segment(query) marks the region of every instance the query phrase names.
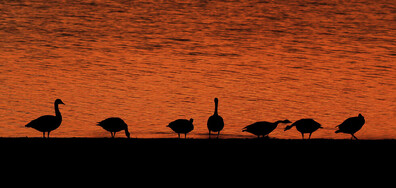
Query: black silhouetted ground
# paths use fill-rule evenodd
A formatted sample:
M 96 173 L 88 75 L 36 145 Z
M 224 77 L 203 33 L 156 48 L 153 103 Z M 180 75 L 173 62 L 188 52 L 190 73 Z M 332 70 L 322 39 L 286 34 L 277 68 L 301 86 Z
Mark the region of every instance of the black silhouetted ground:
M 396 140 L 391 139 L 387 140 L 353 140 L 331 139 L 313 139 L 309 140 L 291 139 L 188 139 L 166 138 L 153 139 L 101 138 L 20 138 L 0 138 L 0 147 L 11 149 L 22 149 L 31 150 L 35 149 L 44 150 L 66 150 L 70 149 L 86 151 L 90 150 L 97 151 L 109 150 L 114 149 L 116 152 L 119 148 L 123 152 L 128 152 L 135 153 L 141 151 L 146 151 L 153 152 L 160 151 L 167 152 L 173 151 L 177 152 L 188 151 L 200 151 L 204 152 L 213 151 L 236 152 L 240 151 L 257 153 L 275 151 L 283 153 L 298 152 L 304 152 L 312 153 L 322 151 L 330 154 L 334 154 L 342 151 L 348 153 L 355 151 L 358 152 L 368 152 L 371 150 L 377 150 L 393 152 L 393 150 L 396 146 Z
M 332 182 L 343 177 L 349 180 L 351 174 L 368 174 L 377 173 L 392 167 L 396 158 L 395 152 L 396 140 L 335 140 L 323 139 L 301 140 L 267 139 L 153 139 L 99 138 L 0 138 L 0 155 L 5 166 L 12 166 L 11 170 L 24 174 L 26 170 L 35 170 L 39 172 L 43 169 L 50 174 L 54 172 L 72 172 L 83 177 L 92 174 L 99 174 L 106 177 L 110 174 L 128 176 L 133 182 L 150 177 L 162 178 L 173 182 L 174 176 L 182 177 L 189 181 L 200 181 L 204 177 L 209 179 L 224 174 L 233 182 L 237 180 L 244 182 L 251 177 L 261 177 L 253 180 L 260 181 L 265 176 L 267 181 L 271 180 L 268 176 L 280 179 L 294 177 L 294 184 L 300 177 L 312 179 L 323 178 L 328 182 Z M 27 174 L 29 176 L 33 175 L 40 176 L 40 174 Z
M 185 139 L 171 138 L 133 138 L 129 139 L 125 138 L 56 138 L 58 137 L 50 138 L 44 138 L 38 137 L 30 138 L 26 137 L 14 138 L 8 138 L 4 137 L 0 139 L 0 145 L 9 144 L 13 144 L 22 145 L 26 144 L 31 145 L 51 145 L 55 144 L 66 145 L 72 145 L 85 144 L 89 145 L 106 144 L 115 145 L 119 144 L 132 146 L 135 145 L 201 145 L 265 145 L 273 144 L 278 145 L 286 145 L 290 144 L 295 145 L 318 145 L 316 144 L 325 145 L 369 145 L 396 144 L 396 139 L 374 140 L 361 140 L 339 139 L 313 139 L 309 140 L 293 139 L 259 139 L 255 138 L 229 139 L 197 139 L 189 138 Z

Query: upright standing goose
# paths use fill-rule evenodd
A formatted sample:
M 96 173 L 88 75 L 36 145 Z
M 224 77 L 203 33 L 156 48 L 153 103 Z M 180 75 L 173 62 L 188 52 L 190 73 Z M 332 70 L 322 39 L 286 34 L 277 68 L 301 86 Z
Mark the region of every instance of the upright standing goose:
M 61 125 L 62 119 L 61 113 L 60 113 L 58 105 L 60 104 L 64 104 L 61 99 L 56 99 L 54 103 L 55 112 L 55 116 L 51 115 L 45 115 L 33 120 L 24 127 L 30 127 L 35 129 L 41 132 L 43 132 L 43 138 L 45 138 L 45 132 L 49 133 L 47 135 L 48 139 L 49 138 L 50 132 L 56 129 Z
M 360 130 L 365 123 L 365 121 L 364 117 L 360 114 L 356 117 L 352 117 L 347 119 L 342 123 L 339 125 L 335 127 L 337 127 L 340 129 L 334 132 L 337 133 L 345 133 L 350 134 L 352 135 L 351 139 L 354 138 L 357 140 L 359 139 L 353 134 Z
M 193 123 L 193 119 L 191 118 L 190 120 L 184 119 L 179 119 L 172 122 L 167 125 L 167 127 L 170 127 L 174 132 L 178 133 L 178 138 L 180 138 L 180 133 L 184 133 L 186 138 L 187 133 L 191 132 L 194 128 Z
M 320 128 L 323 128 L 320 124 L 312 119 L 301 119 L 291 124 L 293 125 L 287 126 L 284 130 L 284 131 L 288 130 L 294 126 L 296 126 L 296 129 L 301 133 L 302 137 L 303 140 L 304 138 L 304 133 L 309 133 L 309 139 L 311 138 L 311 134 L 315 131 Z
M 217 132 L 217 139 L 219 136 L 220 132 L 224 127 L 224 122 L 222 117 L 218 115 L 218 98 L 216 98 L 214 99 L 215 105 L 215 110 L 213 115 L 209 117 L 208 122 L 207 120 L 207 125 L 209 132 L 209 137 L 210 139 L 211 131 L 216 132 Z
M 262 137 L 267 136 L 270 133 L 277 127 L 279 123 L 291 123 L 290 121 L 286 119 L 287 120 L 280 120 L 273 123 L 264 121 L 254 123 L 243 128 L 242 132 L 248 132 L 253 134 L 259 137 L 257 138 L 260 138 L 260 134 Z
M 130 134 L 128 130 L 128 126 L 121 118 L 115 117 L 111 117 L 97 123 L 97 125 L 110 132 L 111 133 L 111 137 L 114 138 L 116 134 L 116 132 L 118 132 L 122 130 L 124 130 L 127 138 L 130 138 Z

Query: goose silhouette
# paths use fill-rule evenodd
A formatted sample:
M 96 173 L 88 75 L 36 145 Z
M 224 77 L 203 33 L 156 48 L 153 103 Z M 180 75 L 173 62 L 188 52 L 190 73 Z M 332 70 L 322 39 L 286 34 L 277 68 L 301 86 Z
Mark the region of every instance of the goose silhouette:
M 216 98 L 214 99 L 215 105 L 215 110 L 213 115 L 209 117 L 209 118 L 207 122 L 207 127 L 209 131 L 209 139 L 211 135 L 211 132 L 217 132 L 217 139 L 219 136 L 220 132 L 224 127 L 224 122 L 222 117 L 218 115 L 218 98 Z
M 268 136 L 268 134 L 272 132 L 278 125 L 280 123 L 291 123 L 290 121 L 286 119 L 287 120 L 281 120 L 274 122 L 273 123 L 264 121 L 258 122 L 256 122 L 243 128 L 242 132 L 248 132 L 253 134 L 259 137 L 260 139 L 260 134 L 264 139 L 264 136 Z
M 99 122 L 98 123 L 97 125 L 110 132 L 111 133 L 111 137 L 114 138 L 116 134 L 116 132 L 123 130 L 125 131 L 125 134 L 127 138 L 130 138 L 130 134 L 128 130 L 128 126 L 121 118 L 115 117 L 111 117 Z
M 185 139 L 187 134 L 187 133 L 191 132 L 194 128 L 193 123 L 193 119 L 191 118 L 190 120 L 184 119 L 178 119 L 168 124 L 167 127 L 171 128 L 174 132 L 178 133 L 178 137 L 180 140 L 180 134 L 183 133 L 185 134 Z
M 35 129 L 41 132 L 43 132 L 43 138 L 45 138 L 45 132 L 47 132 L 47 136 L 49 139 L 50 132 L 56 129 L 61 125 L 62 119 L 61 113 L 60 113 L 58 105 L 60 104 L 64 104 L 61 99 L 56 99 L 54 103 L 55 112 L 55 116 L 51 115 L 45 115 L 33 120 L 26 125 L 24 126 L 26 127 L 30 127 Z
M 337 133 L 345 133 L 350 134 L 352 135 L 351 139 L 355 138 L 357 140 L 359 139 L 355 136 L 354 135 L 356 132 L 360 130 L 365 123 L 365 121 L 364 117 L 360 114 L 356 117 L 352 117 L 345 120 L 344 122 L 337 126 L 335 126 L 339 128 L 340 129 L 334 132 Z
M 312 119 L 301 119 L 291 124 L 293 125 L 288 126 L 283 130 L 286 131 L 290 129 L 295 126 L 296 126 L 296 129 L 301 133 L 302 137 L 303 140 L 304 138 L 304 133 L 309 133 L 309 139 L 311 138 L 311 134 L 315 131 L 320 128 L 323 128 L 320 124 Z

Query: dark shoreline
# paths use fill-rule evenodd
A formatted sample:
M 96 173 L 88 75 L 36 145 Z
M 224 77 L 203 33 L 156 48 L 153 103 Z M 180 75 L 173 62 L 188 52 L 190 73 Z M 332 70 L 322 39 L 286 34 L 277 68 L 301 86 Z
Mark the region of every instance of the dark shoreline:
M 0 138 L 0 147 L 3 151 L 30 152 L 43 154 L 48 153 L 55 153 L 59 152 L 65 155 L 75 154 L 88 156 L 115 155 L 147 157 L 160 156 L 175 158 L 186 155 L 200 156 L 204 157 L 211 156 L 221 156 L 225 158 L 269 157 L 280 158 L 286 158 L 291 156 L 308 158 L 319 155 L 325 157 L 336 158 L 346 156 L 354 156 L 358 158 L 372 156 L 394 156 L 394 149 L 396 149 L 396 140 L 392 139 L 388 140 L 366 140 L 332 139 L 313 139 L 309 140 L 291 139 L 188 139 L 166 138 L 151 139 L 103 138 L 18 138 Z
M 221 168 L 226 169 L 230 166 L 256 171 L 258 167 L 261 170 L 269 167 L 275 169 L 283 168 L 296 170 L 307 167 L 325 169 L 339 168 L 368 166 L 373 167 L 392 165 L 395 157 L 396 140 L 355 140 L 321 139 L 302 140 L 272 139 L 188 139 L 167 138 L 151 139 L 99 138 L 0 138 L 0 150 L 2 157 L 10 161 L 17 161 L 22 165 L 41 168 L 42 164 L 54 164 L 66 167 L 81 168 L 81 166 L 90 166 L 94 169 L 104 164 L 110 166 L 114 164 L 122 164 L 127 161 L 128 165 L 135 167 L 145 165 L 157 168 L 170 169 L 187 166 L 193 169 L 205 170 L 220 165 Z
M 178 147 L 211 147 L 217 147 L 221 146 L 228 147 L 254 147 L 258 146 L 275 147 L 293 147 L 295 146 L 302 147 L 374 147 L 396 145 L 396 139 L 370 140 L 331 139 L 313 139 L 309 140 L 293 139 L 248 139 L 244 138 L 228 139 L 189 139 L 167 138 L 133 138 L 129 139 L 125 138 L 41 138 L 37 137 L 31 138 L 24 137 L 16 138 L 12 138 L 0 137 L 0 146 L 10 146 L 14 145 L 23 146 L 35 146 L 58 145 L 59 147 L 68 146 L 73 146 L 77 147 L 82 146 L 108 146 L 119 147 L 124 146 L 137 147 L 144 146 L 159 147 L 163 146 Z
M 265 138 L 234 138 L 218 139 L 214 138 L 210 139 L 192 138 L 186 138 L 188 139 L 180 138 L 129 138 L 115 138 L 105 137 L 101 138 L 77 137 L 53 137 L 49 138 L 35 137 L 0 137 L 0 143 L 7 142 L 33 142 L 45 140 L 52 140 L 58 142 L 68 142 L 73 143 L 74 141 L 87 142 L 99 142 L 113 140 L 113 141 L 126 142 L 140 141 L 149 142 L 158 142 L 171 143 L 185 141 L 183 142 L 198 143 L 204 143 L 212 141 L 216 141 L 224 143 L 264 143 L 268 142 L 273 143 L 284 143 L 288 142 L 305 143 L 309 142 L 322 143 L 384 143 L 396 143 L 396 139 L 363 139 L 359 140 L 343 139 L 310 139 L 301 140 L 303 139 L 287 139 Z

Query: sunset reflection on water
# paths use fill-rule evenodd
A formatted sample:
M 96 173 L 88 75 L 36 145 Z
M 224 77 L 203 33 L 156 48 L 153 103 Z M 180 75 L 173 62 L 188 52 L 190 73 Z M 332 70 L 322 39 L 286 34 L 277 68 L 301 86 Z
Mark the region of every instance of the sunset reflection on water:
M 64 120 L 60 128 L 50 134 L 54 137 L 108 137 L 109 133 L 96 126 L 97 122 L 109 117 L 121 117 L 129 125 L 132 138 L 172 138 L 178 136 L 165 126 L 173 120 L 181 118 L 194 118 L 195 130 L 189 134 L 189 138 L 207 138 L 206 120 L 214 113 L 213 98 L 219 98 L 219 113 L 224 119 L 225 127 L 220 138 L 254 138 L 254 136 L 241 132 L 242 128 L 257 121 L 274 121 L 288 119 L 293 122 L 303 118 L 313 118 L 325 128 L 315 132 L 311 138 L 350 138 L 349 135 L 335 134 L 335 127 L 347 118 L 361 114 L 365 115 L 366 123 L 356 136 L 363 139 L 396 138 L 395 116 L 395 69 L 396 3 L 391 1 L 371 1 L 349 2 L 327 1 L 259 1 L 247 0 L 239 2 L 207 1 L 185 1 L 178 3 L 173 2 L 104 0 L 100 1 L 77 1 L 67 2 L 37 0 L 33 1 L 2 1 L 0 8 L 0 83 L 0 137 L 40 137 L 41 133 L 23 126 L 41 115 L 54 114 L 53 103 L 56 98 L 61 98 L 66 105 L 59 107 Z M 283 132 L 284 125 L 280 125 L 269 137 L 298 139 L 302 136 L 296 130 Z

